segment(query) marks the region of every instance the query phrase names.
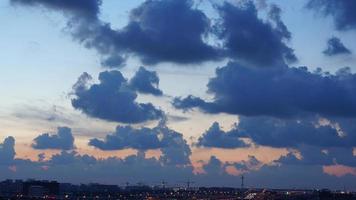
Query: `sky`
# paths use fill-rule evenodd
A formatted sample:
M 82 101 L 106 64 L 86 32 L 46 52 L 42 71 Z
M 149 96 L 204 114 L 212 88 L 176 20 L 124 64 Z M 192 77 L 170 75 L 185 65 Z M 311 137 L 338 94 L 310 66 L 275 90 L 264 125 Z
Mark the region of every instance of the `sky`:
M 240 186 L 240 176 L 244 175 L 246 187 L 291 188 L 313 188 L 352 189 L 356 187 L 356 93 L 355 54 L 356 2 L 348 0 L 301 0 L 293 1 L 271 0 L 120 0 L 5 0 L 0 2 L 0 43 L 1 91 L 0 108 L 0 179 L 48 179 L 74 183 L 98 182 L 107 184 L 142 183 L 153 185 L 165 180 L 173 186 L 192 179 L 197 186 Z

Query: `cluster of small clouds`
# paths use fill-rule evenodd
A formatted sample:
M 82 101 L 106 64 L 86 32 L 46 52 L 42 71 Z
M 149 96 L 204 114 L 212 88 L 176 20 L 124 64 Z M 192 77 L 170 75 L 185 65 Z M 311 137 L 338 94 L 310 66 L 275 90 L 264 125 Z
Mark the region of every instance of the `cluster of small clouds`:
M 0 146 L 0 162 L 5 164 L 14 162 L 16 166 L 25 163 L 33 167 L 48 166 L 45 171 L 38 172 L 38 176 L 65 175 L 60 167 L 72 167 L 75 175 L 86 181 L 86 174 L 92 174 L 90 178 L 109 178 L 114 175 L 130 179 L 171 177 L 174 179 L 193 176 L 199 180 L 211 183 L 219 175 L 226 184 L 235 179 L 225 171 L 229 166 L 246 173 L 255 180 L 274 175 L 273 179 L 284 178 L 286 185 L 291 178 L 299 177 L 290 182 L 302 184 L 302 178 L 313 174 L 320 185 L 337 178 L 323 174 L 322 166 L 335 164 L 356 167 L 356 158 L 352 152 L 356 144 L 356 75 L 347 67 L 339 69 L 335 74 L 318 69 L 312 72 L 306 67 L 290 67 L 289 63 L 295 63 L 298 59 L 288 42 L 292 39 L 292 34 L 282 20 L 280 8 L 275 4 L 268 5 L 267 19 L 261 19 L 258 14 L 259 10 L 251 0 L 235 4 L 224 2 L 213 6 L 219 17 L 216 23 L 211 22 L 204 12 L 194 7 L 194 2 L 189 0 L 152 0 L 146 1 L 131 11 L 128 24 L 121 29 L 115 31 L 109 23 L 99 20 L 101 0 L 69 0 L 65 1 L 27 0 L 10 0 L 15 5 L 40 6 L 50 10 L 62 12 L 68 19 L 68 25 L 74 38 L 88 48 L 94 49 L 102 56 L 104 65 L 112 68 L 122 66 L 128 56 L 136 56 L 145 64 L 153 65 L 158 63 L 169 62 L 180 64 L 195 64 L 207 61 L 230 60 L 226 65 L 216 69 L 215 76 L 208 81 L 208 93 L 214 96 L 210 101 L 192 95 L 173 98 L 172 105 L 177 109 L 188 111 L 195 108 L 207 113 L 226 113 L 239 116 L 239 122 L 229 131 L 223 131 L 218 123 L 214 123 L 207 131 L 200 136 L 194 146 L 202 148 L 219 148 L 224 149 L 247 148 L 252 145 L 257 145 L 288 149 L 289 153 L 270 164 L 264 164 L 251 155 L 247 161 L 234 163 L 224 162 L 213 156 L 203 167 L 205 174 L 194 174 L 190 157 L 192 152 L 182 134 L 168 128 L 165 123 L 165 113 L 151 103 L 138 103 L 137 98 L 140 93 L 163 97 L 163 93 L 159 88 L 159 78 L 157 73 L 141 67 L 130 80 L 126 79 L 119 70 L 102 71 L 98 78 L 100 83 L 92 83 L 92 77 L 87 73 L 83 73 L 73 87 L 71 103 L 74 108 L 91 117 L 114 122 L 134 124 L 155 120 L 162 120 L 155 128 L 134 128 L 130 126 L 118 126 L 116 130 L 104 138 L 92 138 L 88 145 L 104 151 L 133 148 L 138 150 L 139 154 L 122 159 L 118 158 L 98 159 L 88 155 L 81 155 L 71 150 L 75 149 L 74 138 L 69 128 L 60 127 L 55 135 L 43 134 L 34 139 L 32 147 L 36 149 L 59 149 L 63 151 L 46 161 L 42 160 L 37 162 L 15 159 L 14 138 L 7 138 Z M 309 0 L 307 7 L 333 17 L 336 29 L 340 31 L 355 29 L 356 18 L 354 13 L 356 2 L 345 0 Z M 353 53 L 336 37 L 331 37 L 327 42 L 327 49 L 322 52 L 328 56 Z M 159 158 L 145 158 L 145 150 L 159 149 L 163 154 Z M 206 39 L 212 34 L 221 45 L 207 44 Z M 351 178 L 345 175 L 344 180 L 351 183 Z M 301 170 L 300 166 L 307 167 L 311 170 Z M 288 176 L 292 171 L 296 176 Z M 246 139 L 252 142 L 247 144 Z

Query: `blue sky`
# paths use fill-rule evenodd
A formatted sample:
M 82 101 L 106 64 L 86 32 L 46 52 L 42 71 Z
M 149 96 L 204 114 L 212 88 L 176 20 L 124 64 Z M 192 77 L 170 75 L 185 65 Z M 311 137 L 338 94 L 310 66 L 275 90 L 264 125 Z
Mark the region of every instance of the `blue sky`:
M 320 0 L 277 1 L 226 1 L 154 0 L 146 2 L 142 0 L 102 0 L 101 4 L 96 0 L 85 1 L 75 0 L 73 4 L 63 0 L 50 3 L 42 0 L 31 0 L 29 4 L 22 0 L 0 1 L 0 44 L 1 66 L 0 142 L 0 158 L 9 154 L 8 142 L 16 151 L 16 157 L 0 163 L 0 171 L 12 171 L 0 178 L 48 178 L 74 182 L 78 180 L 85 182 L 92 181 L 112 183 L 108 177 L 115 176 L 124 181 L 130 179 L 153 179 L 149 174 L 161 170 L 159 177 L 175 181 L 181 177 L 193 176 L 202 185 L 230 185 L 241 173 L 250 178 L 249 186 L 282 187 L 340 187 L 339 182 L 351 185 L 356 173 L 355 140 L 353 123 L 355 119 L 355 68 L 355 18 L 351 15 L 343 19 L 349 27 L 345 29 L 339 28 L 340 19 L 348 10 L 347 0 L 330 3 Z M 122 56 L 126 59 L 121 66 L 105 67 L 102 63 L 110 56 Z M 349 52 L 340 50 L 334 43 L 330 44 L 332 55 L 323 54 L 331 37 L 336 37 Z M 88 168 L 88 173 L 81 173 L 74 179 L 62 170 L 73 166 L 79 169 Z M 293 173 L 297 177 L 307 177 L 314 173 L 316 178 L 310 183 L 305 183 L 302 179 L 284 180 L 288 173 Z M 307 3 L 319 3 L 320 8 L 331 5 L 335 8 L 328 13 L 321 13 L 316 7 L 307 8 Z M 146 88 L 157 88 L 152 78 L 157 78 L 162 95 L 153 94 Z M 136 73 L 142 65 L 147 70 L 140 78 Z M 289 62 L 287 56 L 289 52 L 297 58 L 297 62 Z M 318 67 L 332 75 L 313 73 Z M 350 67 L 344 76 L 337 71 L 345 67 Z M 137 76 L 138 86 L 129 81 Z M 8 136 L 14 136 L 16 143 L 12 144 Z M 42 153 L 47 156 L 42 160 L 36 157 Z M 274 174 L 277 180 L 265 181 Z M 222 33 L 213 32 L 214 27 L 219 29 Z M 79 77 L 87 77 L 87 81 L 80 81 Z M 286 30 L 279 27 L 278 22 L 285 26 Z M 218 176 L 222 182 L 213 182 Z M 134 29 L 137 24 L 143 30 Z M 60 129 L 66 132 L 62 138 Z M 301 165 L 308 170 L 300 171 Z M 132 172 L 138 177 L 129 177 Z M 31 169 L 37 171 L 30 176 Z M 258 17 L 254 18 L 254 9 Z M 101 12 L 95 13 L 96 7 Z

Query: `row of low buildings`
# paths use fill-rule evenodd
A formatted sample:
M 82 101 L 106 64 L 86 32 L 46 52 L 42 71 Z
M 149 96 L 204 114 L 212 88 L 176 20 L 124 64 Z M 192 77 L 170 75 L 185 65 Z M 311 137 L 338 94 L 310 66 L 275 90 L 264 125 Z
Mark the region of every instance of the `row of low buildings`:
M 55 181 L 21 180 L 5 180 L 0 183 L 0 199 L 4 198 L 21 199 L 45 198 L 50 199 L 111 199 L 134 200 L 163 200 L 168 199 L 185 200 L 190 199 L 203 200 L 236 200 L 240 199 L 251 200 L 334 200 L 356 200 L 356 194 L 341 191 L 319 190 L 275 190 L 253 189 L 246 189 L 215 187 L 181 188 L 152 187 L 144 185 L 137 185 L 127 186 L 122 188 L 116 185 L 88 184 L 75 185 L 68 183 L 59 183 Z

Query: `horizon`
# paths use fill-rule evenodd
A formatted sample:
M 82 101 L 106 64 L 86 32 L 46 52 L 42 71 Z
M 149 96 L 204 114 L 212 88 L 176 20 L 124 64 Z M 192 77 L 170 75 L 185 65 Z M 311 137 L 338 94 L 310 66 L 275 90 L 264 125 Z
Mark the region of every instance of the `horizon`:
M 121 0 L 5 0 L 0 3 L 0 22 L 4 28 L 0 32 L 2 78 L 0 86 L 0 180 L 32 179 L 74 183 L 97 183 L 118 185 L 125 182 L 135 183 L 146 180 L 171 182 L 194 180 L 196 185 L 212 187 L 239 187 L 241 175 L 246 178 L 246 186 L 257 188 L 327 188 L 340 191 L 346 186 L 355 191 L 356 185 L 356 45 L 355 41 L 356 27 L 355 0 L 306 0 L 294 1 L 272 0 Z
M 218 188 L 222 189 L 226 188 L 240 190 L 247 190 L 245 191 L 254 190 L 268 190 L 291 191 L 316 191 L 329 190 L 335 192 L 340 192 L 340 191 L 344 192 L 355 193 L 356 191 L 351 188 L 347 188 L 345 187 L 341 189 L 319 188 L 276 188 L 260 187 L 262 188 L 252 186 L 248 187 L 220 186 L 202 186 L 190 185 L 189 188 L 185 184 L 181 182 L 175 184 L 171 184 L 167 182 L 163 185 L 162 183 L 158 183 L 140 182 L 134 183 L 112 184 L 103 184 L 99 182 L 79 183 L 78 184 L 69 182 L 60 182 L 54 179 L 52 180 L 27 179 L 25 180 L 19 179 L 7 179 L 3 180 L 0 180 L 0 183 L 3 183 L 7 181 L 12 181 L 14 184 L 17 181 L 21 181 L 22 183 L 27 182 L 37 182 L 52 183 L 65 184 L 69 184 L 74 186 L 89 185 L 116 186 L 121 189 L 123 188 L 136 187 L 148 187 L 151 189 L 169 189 L 178 188 L 185 189 L 207 188 Z

